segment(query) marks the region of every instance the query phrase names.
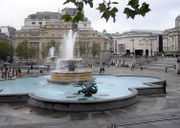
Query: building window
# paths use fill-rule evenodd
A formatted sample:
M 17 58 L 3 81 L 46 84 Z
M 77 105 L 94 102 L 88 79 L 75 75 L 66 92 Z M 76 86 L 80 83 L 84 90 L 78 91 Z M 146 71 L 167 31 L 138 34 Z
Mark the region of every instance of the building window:
M 107 42 L 105 42 L 104 46 L 104 50 L 107 50 Z
M 42 25 L 42 22 L 39 22 L 39 25 Z
M 54 25 L 52 25 L 52 28 L 54 28 Z
M 32 22 L 33 25 L 35 25 L 35 22 Z
M 51 34 L 54 38 L 55 34 L 53 31 Z
M 84 26 L 86 27 L 87 25 L 85 22 Z
M 84 48 L 87 49 L 89 48 L 89 43 L 87 42 L 84 43 Z
M 61 33 L 59 31 L 58 36 L 61 36 Z
M 39 42 L 30 42 L 29 44 L 31 45 L 29 46 L 35 49 L 35 57 L 32 58 L 36 59 L 39 58 Z
M 124 52 L 125 50 L 125 44 L 118 44 L 118 50 L 119 54 L 120 52 Z

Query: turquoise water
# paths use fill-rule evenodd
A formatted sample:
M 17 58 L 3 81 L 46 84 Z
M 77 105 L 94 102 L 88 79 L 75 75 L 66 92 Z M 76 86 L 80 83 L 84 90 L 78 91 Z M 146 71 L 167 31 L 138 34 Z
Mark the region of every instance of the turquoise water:
M 61 85 L 50 83 L 48 83 L 47 78 L 51 77 L 50 76 L 46 76 L 34 77 L 15 79 L 17 80 L 0 81 L 0 89 L 4 89 L 3 90 L 0 94 L 4 94 L 25 93 L 33 93 L 37 96 L 38 96 L 51 99 L 64 100 L 89 100 L 102 99 L 115 98 L 125 96 L 131 93 L 132 92 L 128 90 L 128 88 L 139 87 L 146 87 L 148 86 L 142 83 L 147 82 L 153 82 L 159 80 L 155 78 L 145 77 L 125 77 L 107 76 L 103 76 L 99 75 L 101 76 L 94 76 L 96 82 L 98 87 L 98 92 L 91 97 L 84 97 L 83 94 L 77 94 L 78 90 L 83 89 L 80 87 L 76 87 L 78 86 L 73 84 L 65 85 Z

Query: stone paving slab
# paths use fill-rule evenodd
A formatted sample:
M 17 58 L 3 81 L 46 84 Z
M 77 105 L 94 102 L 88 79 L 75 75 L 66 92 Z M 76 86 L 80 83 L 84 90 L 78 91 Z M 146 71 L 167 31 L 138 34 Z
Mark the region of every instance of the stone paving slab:
M 148 123 L 144 124 L 140 124 L 130 125 L 125 126 L 125 128 L 155 128 L 155 127 Z M 119 126 L 117 127 L 119 128 Z M 120 128 L 121 128 L 121 127 L 120 126 Z
M 156 128 L 177 128 L 180 127 L 171 121 L 161 121 L 163 122 L 158 121 L 160 122 L 157 122 L 149 123 Z M 180 121 L 180 120 L 179 119 L 179 121 Z
M 91 120 L 80 120 L 82 121 L 78 120 L 80 121 L 71 121 L 70 124 L 70 128 L 85 128 L 83 127 L 88 128 L 98 128 L 98 126 Z
M 89 119 L 89 113 L 85 113 L 82 112 L 78 113 L 71 113 L 70 115 L 70 119 L 71 121 L 76 120 L 82 120 Z

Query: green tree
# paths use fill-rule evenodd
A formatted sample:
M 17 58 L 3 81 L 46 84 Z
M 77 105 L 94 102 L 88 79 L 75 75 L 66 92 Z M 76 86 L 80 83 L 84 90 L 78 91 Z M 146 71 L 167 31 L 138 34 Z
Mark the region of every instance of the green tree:
M 82 42 L 77 42 L 76 44 L 78 45 L 79 49 L 79 53 L 81 57 L 84 55 L 86 50 L 85 47 Z
M 32 58 L 36 55 L 34 54 L 38 54 L 35 49 L 36 48 L 30 47 L 28 49 L 28 54 L 29 52 L 28 58 Z
M 35 49 L 33 47 L 29 47 L 28 45 L 28 41 L 26 40 L 23 41 L 17 45 L 16 49 L 15 50 L 17 58 L 18 57 L 28 61 L 28 59 L 29 59 L 35 56 Z
M 147 12 L 149 12 L 150 11 L 149 4 L 148 4 L 145 2 L 144 1 L 141 5 L 139 2 L 139 0 L 128 0 L 128 3 L 126 8 L 125 6 L 123 13 L 127 15 L 127 18 L 131 18 L 134 19 L 136 15 L 138 15 L 145 16 Z M 72 16 L 68 14 L 64 14 L 62 17 L 63 20 L 66 21 L 72 21 L 74 23 L 81 21 L 83 21 L 84 16 L 83 11 L 83 9 L 85 5 L 89 5 L 92 9 L 94 5 L 93 2 L 96 2 L 92 0 L 67 0 L 63 3 L 65 4 L 70 3 L 74 4 L 78 12 L 77 13 L 74 17 L 70 17 Z M 114 23 L 116 20 L 116 15 L 118 11 L 118 8 L 116 6 L 120 3 L 109 0 L 103 0 L 103 2 L 101 3 L 99 3 L 98 7 L 95 9 L 99 10 L 100 14 L 101 12 L 102 14 L 101 18 L 104 18 L 106 21 L 107 22 L 111 16 L 111 18 L 113 18 Z
M 0 59 L 4 60 L 5 62 L 7 60 L 8 56 L 12 56 L 13 50 L 13 49 L 12 45 L 8 42 L 4 40 L 0 40 Z
M 100 54 L 100 45 L 99 44 L 94 42 L 91 49 L 91 53 L 93 57 L 94 57 Z
M 59 48 L 59 44 L 54 40 L 51 40 L 51 41 L 42 46 L 42 52 L 41 53 L 44 59 L 45 58 L 48 56 L 49 49 L 52 47 L 55 47 L 55 51 L 57 54 L 59 49 L 57 48 Z

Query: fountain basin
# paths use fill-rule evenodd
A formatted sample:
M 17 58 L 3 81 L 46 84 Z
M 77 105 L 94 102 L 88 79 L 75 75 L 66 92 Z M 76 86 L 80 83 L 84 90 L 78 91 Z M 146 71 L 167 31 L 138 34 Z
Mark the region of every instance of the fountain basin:
M 65 100 L 67 101 L 61 100 L 52 100 L 45 98 L 40 97 L 30 93 L 28 103 L 34 106 L 50 110 L 53 110 L 65 112 L 83 112 L 98 111 L 102 111 L 111 110 L 115 109 L 122 108 L 135 104 L 138 100 L 138 91 L 135 89 L 128 89 L 132 92 L 129 95 L 121 97 L 108 99 L 104 99 L 85 101 L 82 100 L 78 101 L 71 101 Z
M 50 75 L 52 76 L 46 81 L 53 83 L 65 84 L 74 83 L 81 83 L 87 81 L 91 81 L 93 80 L 92 71 L 86 66 L 84 66 L 88 64 L 84 64 L 83 60 L 80 58 L 75 58 L 71 59 L 58 59 L 57 62 L 57 66 L 55 71 L 51 71 Z
M 73 84 L 67 85 L 68 86 L 59 85 L 47 82 L 46 79 L 51 76 L 43 76 L 35 78 L 25 78 L 17 79 L 13 81 L 0 81 L 0 88 L 4 89 L 0 94 L 0 103 L 3 102 L 27 102 L 31 105 L 42 108 L 59 111 L 75 112 L 94 111 L 102 111 L 116 109 L 126 107 L 135 104 L 138 100 L 138 95 L 158 94 L 162 94 L 166 93 L 165 87 L 167 82 L 164 80 L 150 77 L 130 76 L 123 76 L 104 75 L 96 76 L 95 75 L 97 84 L 99 90 L 97 94 L 96 94 L 91 97 L 85 97 L 81 94 L 77 95 L 74 94 L 82 87 L 77 87 Z

